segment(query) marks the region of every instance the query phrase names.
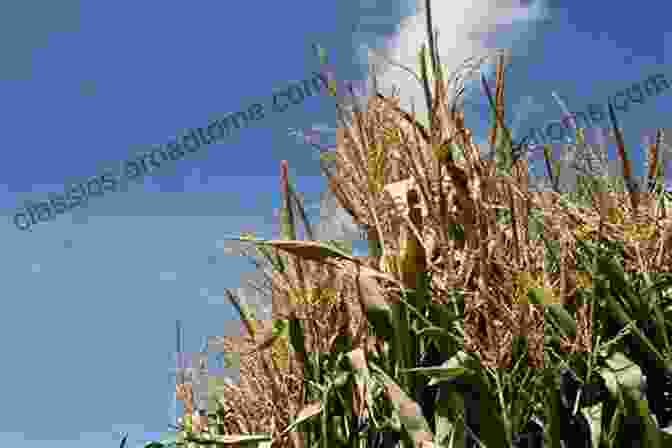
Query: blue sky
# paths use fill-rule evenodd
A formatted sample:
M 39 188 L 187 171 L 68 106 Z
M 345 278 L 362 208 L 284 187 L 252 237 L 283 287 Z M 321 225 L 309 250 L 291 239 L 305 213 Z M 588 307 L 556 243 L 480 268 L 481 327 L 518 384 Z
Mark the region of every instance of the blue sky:
M 164 431 L 172 418 L 175 319 L 184 321 L 186 350 L 198 350 L 205 336 L 238 333 L 235 313 L 225 301 L 224 288 L 236 290 L 255 275 L 253 267 L 222 239 L 248 229 L 264 237 L 277 236 L 279 161 L 285 158 L 313 217 L 332 223 L 342 218 L 318 206 L 326 187 L 313 149 L 290 131 L 317 129 L 326 143 L 335 141 L 335 100 L 321 93 L 278 113 L 270 111 L 273 93 L 312 77 L 320 67 L 311 47 L 316 41 L 326 49 L 340 79 L 364 79 L 369 46 L 404 64 L 416 67 L 417 49 L 425 29 L 414 0 L 307 3 L 239 2 L 216 3 L 63 1 L 54 4 L 25 0 L 0 4 L 0 99 L 6 162 L 0 165 L 0 204 L 4 214 L 0 235 L 4 248 L 2 294 L 6 299 L 0 325 L 4 346 L 3 378 L 5 406 L 0 411 L 0 445 L 20 448 L 118 446 L 119 433 L 130 432 L 129 446 L 141 442 L 145 432 Z M 672 82 L 672 70 L 664 52 L 669 39 L 667 2 L 655 1 L 642 8 L 619 2 L 536 2 L 461 0 L 434 6 L 443 62 L 450 66 L 489 48 L 510 48 L 514 59 L 507 76 L 506 104 L 520 113 L 513 138 L 521 139 L 530 127 L 561 118 L 561 111 L 550 92 L 556 91 L 573 111 L 580 111 L 653 74 L 662 73 Z M 11 221 L 26 200 L 37 202 L 115 166 L 137 153 L 168 142 L 189 128 L 206 126 L 212 119 L 245 109 L 259 102 L 270 112 L 244 130 L 161 168 L 121 190 L 90 199 L 87 205 L 22 232 Z M 672 89 L 618 114 L 636 166 L 641 165 L 641 135 L 657 127 L 668 127 Z M 466 109 L 467 124 L 474 127 L 477 141 L 484 140 L 489 112 L 476 84 Z M 383 88 L 396 84 L 416 96 L 416 109 L 421 109 L 421 92 L 405 72 L 391 67 L 381 75 Z

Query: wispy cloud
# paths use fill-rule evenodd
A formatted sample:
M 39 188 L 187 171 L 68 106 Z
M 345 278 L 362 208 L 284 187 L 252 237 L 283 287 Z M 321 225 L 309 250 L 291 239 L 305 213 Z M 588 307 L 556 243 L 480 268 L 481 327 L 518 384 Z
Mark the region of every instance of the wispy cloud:
M 527 51 L 527 44 L 533 36 L 532 23 L 546 19 L 548 14 L 545 2 L 539 0 L 525 7 L 519 0 L 458 0 L 449 2 L 432 2 L 432 13 L 434 25 L 439 31 L 437 43 L 442 63 L 447 73 L 452 73 L 468 59 L 477 56 L 484 56 L 492 52 L 493 48 L 509 48 L 512 54 Z M 420 116 L 426 116 L 426 110 L 422 88 L 414 77 L 402 69 L 387 64 L 375 55 L 377 53 L 419 73 L 418 52 L 422 44 L 427 41 L 426 16 L 424 9 L 424 0 L 404 0 L 404 7 L 415 6 L 416 14 L 403 19 L 396 34 L 384 37 L 385 46 L 372 52 L 365 48 L 361 53 L 364 64 L 375 63 L 382 69 L 379 75 L 380 85 L 384 92 L 389 92 L 394 85 L 402 92 L 401 106 L 410 111 L 412 102 Z

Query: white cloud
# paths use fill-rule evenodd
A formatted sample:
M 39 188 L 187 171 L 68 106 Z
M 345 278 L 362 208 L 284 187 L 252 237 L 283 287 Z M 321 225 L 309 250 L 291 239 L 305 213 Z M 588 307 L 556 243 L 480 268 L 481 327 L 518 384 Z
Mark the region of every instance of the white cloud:
M 467 59 L 494 54 L 493 48 L 509 49 L 509 54 L 526 53 L 527 43 L 533 36 L 531 32 L 534 22 L 546 19 L 548 15 L 544 0 L 536 0 L 534 4 L 523 6 L 520 0 L 457 0 L 450 2 L 432 2 L 433 25 L 439 32 L 437 44 L 445 74 L 452 75 Z M 410 112 L 412 103 L 420 121 L 426 122 L 426 110 L 422 88 L 417 79 L 406 71 L 385 61 L 390 60 L 419 74 L 418 51 L 427 40 L 426 19 L 424 8 L 425 0 L 404 0 L 403 10 L 415 10 L 417 14 L 403 19 L 393 35 L 378 35 L 372 40 L 383 44 L 371 51 L 366 45 L 355 42 L 361 63 L 368 67 L 373 64 L 379 87 L 384 94 L 389 94 L 393 87 L 400 92 L 400 106 Z M 321 199 L 321 219 L 316 233 L 318 239 L 359 239 L 359 231 L 347 213 L 339 207 L 329 193 L 325 192 Z M 523 99 L 523 108 L 517 112 L 515 119 L 518 125 L 529 114 L 539 111 L 541 107 L 530 97 Z M 370 94 L 371 79 L 367 79 L 359 82 L 354 90 L 362 95 L 357 101 L 363 108 L 366 104 L 366 95 Z M 471 77 L 480 96 L 480 80 L 476 71 Z M 475 140 L 486 154 L 489 146 L 475 135 Z M 491 64 L 480 68 L 489 75 L 495 67 Z M 349 95 L 342 99 L 348 110 Z M 352 38 L 358 40 L 363 35 L 355 33 Z M 317 123 L 312 129 L 320 129 Z M 469 82 L 464 87 L 473 87 Z M 338 83 L 338 75 L 334 74 Z M 305 132 L 300 135 L 305 138 Z
M 547 18 L 547 10 L 543 1 L 539 0 L 528 6 L 522 6 L 519 0 L 457 0 L 449 2 L 432 2 L 432 12 L 433 24 L 439 33 L 437 43 L 442 63 L 447 74 L 451 74 L 468 59 L 492 54 L 494 48 L 503 48 L 510 49 L 512 54 L 525 52 L 528 41 L 533 37 L 530 32 L 532 23 Z M 416 6 L 416 15 L 403 18 L 397 33 L 391 36 L 383 36 L 384 46 L 374 52 L 419 73 L 418 53 L 422 44 L 427 41 L 426 18 L 424 10 L 424 0 L 404 0 Z M 412 101 L 419 116 L 426 116 L 426 110 L 422 88 L 415 78 L 404 70 L 386 63 L 365 47 L 361 47 L 360 55 L 367 66 L 372 62 L 382 70 L 377 74 L 383 93 L 389 93 L 393 86 L 397 86 L 402 95 L 401 106 L 410 112 Z M 483 70 L 487 72 L 487 67 L 483 66 Z

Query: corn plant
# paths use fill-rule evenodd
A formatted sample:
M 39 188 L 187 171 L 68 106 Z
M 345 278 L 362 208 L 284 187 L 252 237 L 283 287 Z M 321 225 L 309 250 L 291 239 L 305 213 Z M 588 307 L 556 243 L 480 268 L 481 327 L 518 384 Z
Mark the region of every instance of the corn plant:
M 341 122 L 331 171 L 324 170 L 331 193 L 369 236 L 370 257 L 360 258 L 338 242 L 316 241 L 284 161 L 280 169 L 281 239 L 270 240 L 242 234 L 237 240 L 255 247 L 254 264 L 266 273 L 266 289 L 273 301 L 273 323 L 256 322 L 233 294 L 226 292 L 250 333 L 229 348 L 240 353 L 245 386 L 223 388 L 215 418 L 223 418 L 226 435 L 201 435 L 201 443 L 223 442 L 222 437 L 257 437 L 275 447 L 485 447 L 489 448 L 529 446 L 606 448 L 669 446 L 672 439 L 664 430 L 672 419 L 672 357 L 669 322 L 672 315 L 672 218 L 667 215 L 660 169 L 657 165 L 660 138 L 650 146 L 647 191 L 639 191 L 613 108 L 608 110 L 624 174 L 620 182 L 585 173 L 575 191 L 565 191 L 559 180 L 562 167 L 545 151 L 552 191 L 530 192 L 527 164 L 504 123 L 504 56 L 498 51 L 495 87 L 481 74 L 481 83 L 493 112 L 489 159 L 484 160 L 457 105 L 469 68 L 449 78 L 442 72 L 429 0 L 426 1 L 428 42 L 420 51 L 420 78 L 429 119 L 425 124 L 399 106 L 398 98 L 374 91 L 364 110 L 356 106 L 349 116 L 336 102 Z M 307 239 L 297 240 L 299 222 Z M 577 128 L 577 145 L 587 145 Z

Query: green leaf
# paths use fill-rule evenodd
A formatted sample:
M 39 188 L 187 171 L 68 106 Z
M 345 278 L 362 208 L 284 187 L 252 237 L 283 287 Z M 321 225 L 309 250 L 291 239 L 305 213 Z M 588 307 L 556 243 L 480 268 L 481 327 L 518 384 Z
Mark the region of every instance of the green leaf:
M 500 447 L 505 445 L 505 441 L 508 440 L 506 428 L 504 421 L 501 407 L 495 398 L 491 389 L 481 376 L 476 374 L 472 375 L 466 375 L 461 378 L 465 384 L 469 384 L 473 397 L 465 396 L 465 400 L 472 399 L 472 405 L 478 405 L 480 425 L 480 437 L 487 447 Z M 470 405 L 466 402 L 465 405 Z
M 567 311 L 562 304 L 550 304 L 545 302 L 543 289 L 535 288 L 530 288 L 528 291 L 528 299 L 532 304 L 541 305 L 548 309 L 551 316 L 562 333 L 568 338 L 573 339 L 577 333 L 577 329 L 576 322 L 572 316 Z
M 425 336 L 430 337 L 434 336 L 437 337 L 448 336 L 450 333 L 446 330 L 444 328 L 435 326 L 430 326 L 432 327 L 427 327 L 420 330 L 417 333 L 418 336 Z
M 296 317 L 291 317 L 289 324 L 289 330 L 290 342 L 294 350 L 301 355 L 304 359 L 307 357 L 307 353 L 305 343 L 305 338 L 301 321 Z
M 601 439 L 602 433 L 602 402 L 594 406 L 585 408 L 583 413 L 586 417 L 588 421 L 590 428 L 592 448 L 598 448 Z M 579 412 L 583 412 L 580 409 Z
M 465 351 L 460 351 L 454 355 L 454 356 L 442 363 L 441 367 L 431 368 L 426 368 L 435 371 L 428 374 L 432 376 L 432 378 L 427 385 L 431 386 L 437 384 L 443 381 L 447 381 L 472 372 L 467 366 L 469 358 Z M 410 369 L 413 370 L 424 370 L 422 369 Z
M 291 187 L 289 177 L 287 161 L 283 160 L 281 163 L 281 185 L 282 201 L 280 213 L 281 227 L 281 238 L 284 240 L 297 240 L 296 233 L 295 221 L 293 212 L 293 208 L 291 204 L 291 196 L 290 191 Z
M 632 308 L 635 315 L 642 315 L 643 305 L 638 296 L 633 290 L 626 278 L 626 276 L 622 266 L 618 263 L 608 254 L 600 254 L 597 259 L 598 271 L 607 276 L 612 292 L 616 295 L 624 298 Z
M 389 341 L 393 340 L 399 336 L 397 331 L 399 326 L 391 304 L 389 304 L 383 291 L 373 277 L 369 276 L 359 276 L 357 284 L 357 293 L 359 296 L 368 320 L 375 333 L 379 336 Z
M 430 132 L 433 127 L 433 123 L 432 96 L 429 84 L 429 80 L 427 63 L 426 58 L 426 47 L 423 43 L 419 54 L 422 84 L 424 93 L 427 106 L 427 110 L 429 114 L 429 120 Z
M 442 444 L 442 446 L 457 447 L 461 447 L 465 446 L 465 425 L 463 420 L 457 418 L 457 414 L 464 411 L 464 399 L 461 394 L 455 392 L 448 394 L 440 394 L 437 398 L 435 413 L 435 424 L 436 428 L 434 442 L 436 444 Z M 446 439 L 450 442 L 444 446 Z
M 549 370 L 544 372 L 543 377 L 543 383 L 546 389 L 549 391 L 547 399 L 543 406 L 547 417 L 547 423 L 544 429 L 544 446 L 549 445 L 549 448 L 562 448 L 560 440 L 561 432 L 561 426 L 560 417 L 561 409 L 560 396 L 557 392 L 559 391 L 559 372 L 556 370 Z
M 352 256 L 353 250 L 353 245 L 351 240 L 325 240 L 325 244 L 339 251 L 347 254 Z
M 254 336 L 256 332 L 255 324 L 254 319 L 254 315 L 250 307 L 240 301 L 232 292 L 225 288 L 225 293 L 227 297 L 239 314 L 241 320 L 250 334 L 250 335 Z
M 289 188 L 290 197 L 298 212 L 304 227 L 306 234 L 306 238 L 309 240 L 314 240 L 314 234 L 312 226 L 306 214 L 305 209 L 301 200 L 294 190 L 293 185 L 294 185 L 290 177 Z
M 605 361 L 608 367 L 597 370 L 605 381 L 606 386 L 612 398 L 620 403 L 620 407 L 625 411 L 625 415 L 638 421 L 638 434 L 632 434 L 633 426 L 628 426 L 628 436 L 641 440 L 642 446 L 656 448 L 661 447 L 661 433 L 657 428 L 649 410 L 648 401 L 643 399 L 640 391 L 642 376 L 640 368 L 622 353 L 616 352 Z M 625 432 L 619 432 L 620 437 L 625 437 Z
M 374 363 L 370 364 L 385 385 L 386 395 L 393 405 L 395 413 L 399 418 L 405 431 L 413 442 L 415 446 L 420 446 L 423 441 L 431 442 L 434 438 L 433 435 L 418 403 L 411 399 L 405 391 L 389 376 L 379 367 Z
M 177 446 L 179 432 L 167 432 L 160 437 L 161 441 L 152 441 L 145 444 L 144 448 L 171 448 Z
M 429 376 L 431 376 L 433 381 L 451 380 L 466 373 L 467 369 L 460 367 L 449 368 L 447 367 L 422 367 L 418 368 L 402 369 L 401 368 L 400 372 L 405 373 L 420 373 Z
M 464 241 L 465 235 L 464 229 L 462 225 L 458 223 L 449 222 L 448 227 L 448 235 L 451 240 Z
M 313 402 L 305 406 L 300 410 L 295 419 L 281 434 L 287 434 L 293 430 L 302 423 L 310 420 L 314 417 L 323 413 L 324 408 L 321 402 Z

